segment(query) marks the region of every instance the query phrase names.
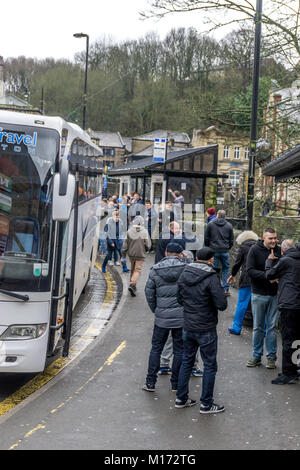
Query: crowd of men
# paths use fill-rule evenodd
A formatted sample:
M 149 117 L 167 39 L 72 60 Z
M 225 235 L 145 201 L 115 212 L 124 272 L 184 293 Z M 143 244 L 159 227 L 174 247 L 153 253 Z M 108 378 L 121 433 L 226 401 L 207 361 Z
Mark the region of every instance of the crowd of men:
M 226 213 L 212 208 L 208 210 L 203 244 L 199 245 L 199 240 L 181 229 L 183 199 L 179 192 L 170 191 L 175 201 L 167 203 L 164 211 L 154 214 L 150 200 L 144 205 L 136 192 L 131 200 L 113 201 L 112 214 L 105 227 L 108 251 L 102 268 L 105 273 L 106 262 L 117 249 L 124 269 L 128 271 L 126 264 L 126 255 L 130 259 L 131 267 L 129 292 L 134 298 L 137 294 L 137 285 L 147 253 L 154 250 L 153 235 L 153 220 L 159 223 L 159 234 L 156 245 L 154 265 L 151 269 L 145 288 L 145 293 L 148 304 L 155 316 L 152 343 L 144 391 L 155 392 L 158 374 L 170 374 L 171 388 L 176 394 L 175 408 L 193 407 L 197 401 L 189 397 L 189 378 L 198 372 L 198 357 L 199 351 L 205 368 L 197 375 L 203 377 L 202 392 L 200 400 L 200 414 L 219 413 L 225 410 L 224 406 L 215 403 L 213 394 L 217 370 L 217 355 L 218 337 L 217 333 L 218 313 L 227 309 L 227 298 L 230 294 L 230 286 L 239 272 L 239 293 L 233 325 L 228 328 L 230 334 L 241 335 L 244 318 L 250 303 L 253 317 L 253 348 L 251 357 L 245 366 L 254 368 L 262 365 L 262 358 L 266 349 L 266 368 L 276 369 L 278 328 L 279 322 L 282 338 L 282 372 L 271 382 L 276 385 L 295 384 L 299 376 L 299 365 L 298 348 L 300 344 L 300 247 L 291 240 L 283 240 L 280 247 L 275 229 L 271 227 L 265 228 L 261 240 L 255 232 L 247 231 L 240 234 L 236 240 L 238 252 L 230 274 L 230 251 L 234 244 L 234 234 L 232 226 L 226 219 Z M 126 206 L 126 227 L 121 225 L 119 219 L 122 205 Z M 162 365 L 162 359 L 169 361 L 173 355 L 172 367 Z M 115 234 L 115 238 L 109 239 L 110 232 Z M 122 243 L 118 244 L 122 234 Z

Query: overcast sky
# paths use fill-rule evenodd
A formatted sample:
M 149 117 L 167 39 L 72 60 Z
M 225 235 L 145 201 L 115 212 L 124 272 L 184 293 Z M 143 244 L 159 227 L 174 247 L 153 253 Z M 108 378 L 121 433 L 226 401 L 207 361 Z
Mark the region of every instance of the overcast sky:
M 38 0 L 13 0 L 11 9 L 6 5 L 7 14 L 1 15 L 0 38 L 0 53 L 4 58 L 24 55 L 28 57 L 48 57 L 73 59 L 75 53 L 85 48 L 85 39 L 73 39 L 73 33 L 82 32 L 89 34 L 92 42 L 104 35 L 118 41 L 140 37 L 149 31 L 155 31 L 163 38 L 171 28 L 180 26 L 201 28 L 200 15 L 187 13 L 173 15 L 159 21 L 155 20 L 140 21 L 139 12 L 147 7 L 147 0 L 52 0 L 45 2 Z

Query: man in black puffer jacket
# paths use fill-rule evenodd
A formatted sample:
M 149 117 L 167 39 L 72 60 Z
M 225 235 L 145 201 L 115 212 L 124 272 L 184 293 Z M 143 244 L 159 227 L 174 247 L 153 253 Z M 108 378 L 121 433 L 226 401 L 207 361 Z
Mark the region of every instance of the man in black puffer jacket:
M 292 240 L 284 240 L 281 246 L 283 256 L 280 260 L 272 253 L 266 261 L 266 278 L 269 280 L 279 280 L 277 302 L 278 300 L 278 308 L 280 312 L 280 323 L 282 338 L 282 372 L 272 383 L 278 385 L 291 384 L 296 382 L 297 378 L 297 361 L 293 360 L 293 355 L 299 345 L 295 346 L 296 342 L 300 340 L 300 253 Z
M 169 243 L 165 252 L 166 257 L 157 264 L 152 267 L 145 288 L 145 293 L 148 304 L 153 313 L 155 313 L 155 322 L 152 340 L 152 348 L 150 353 L 147 378 L 143 390 L 154 392 L 157 379 L 157 374 L 160 368 L 160 357 L 170 332 L 172 333 L 173 345 L 173 357 L 171 383 L 173 390 L 177 390 L 178 376 L 182 360 L 183 344 L 182 340 L 183 310 L 182 306 L 178 304 L 177 297 L 177 283 L 180 276 L 184 270 L 186 265 L 182 260 L 183 254 L 183 249 L 178 243 Z
M 227 301 L 216 270 L 213 266 L 214 251 L 209 248 L 203 248 L 197 251 L 197 262 L 189 264 L 185 269 L 178 282 L 178 302 L 184 307 L 184 330 L 183 334 L 184 350 L 182 365 L 179 376 L 177 397 L 175 407 L 180 408 L 194 405 L 195 401 L 188 398 L 189 388 L 189 380 L 194 363 L 196 353 L 199 347 L 204 364 L 203 386 L 201 400 L 200 413 L 215 413 L 224 411 L 224 407 L 214 404 L 213 393 L 217 368 L 217 336 L 218 310 L 224 311 L 227 307 Z
M 223 287 L 226 295 L 230 295 L 229 286 L 227 280 L 229 276 L 230 262 L 230 256 L 229 252 L 234 244 L 234 234 L 232 225 L 226 220 L 226 211 L 220 210 L 217 214 L 217 218 L 208 224 L 204 236 L 204 244 L 215 252 L 214 261 L 214 265 L 217 269 L 221 263 L 221 266 Z

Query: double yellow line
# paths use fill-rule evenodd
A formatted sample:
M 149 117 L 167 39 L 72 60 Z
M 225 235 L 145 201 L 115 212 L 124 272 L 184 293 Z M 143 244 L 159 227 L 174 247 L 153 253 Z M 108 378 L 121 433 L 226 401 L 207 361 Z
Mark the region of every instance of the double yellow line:
M 60 358 L 56 360 L 43 372 L 37 375 L 18 390 L 0 403 L 0 417 L 4 415 L 13 409 L 31 395 L 49 382 L 56 376 L 69 364 L 82 353 L 87 346 L 93 342 L 91 338 L 95 339 L 100 333 L 102 328 L 96 325 L 97 319 L 101 318 L 101 314 L 108 308 L 113 308 L 117 292 L 117 285 L 112 276 L 108 271 L 105 275 L 106 284 L 107 288 L 105 297 L 101 307 L 96 317 L 85 332 L 79 338 L 74 345 L 71 346 L 69 356 L 68 358 Z M 97 262 L 96 265 L 97 269 L 101 271 L 101 267 Z

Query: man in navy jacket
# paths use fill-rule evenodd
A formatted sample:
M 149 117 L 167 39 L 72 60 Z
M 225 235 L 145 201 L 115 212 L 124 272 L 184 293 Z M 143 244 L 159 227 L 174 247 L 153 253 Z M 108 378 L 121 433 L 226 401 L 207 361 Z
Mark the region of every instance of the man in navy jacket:
M 216 270 L 213 265 L 214 259 L 214 251 L 209 248 L 202 248 L 196 253 L 197 262 L 188 265 L 179 279 L 177 296 L 179 304 L 183 306 L 184 314 L 183 334 L 184 352 L 179 377 L 177 396 L 175 407 L 182 408 L 193 405 L 197 402 L 188 397 L 189 389 L 189 380 L 199 346 L 204 365 L 203 383 L 200 409 L 200 413 L 218 413 L 225 410 L 224 406 L 215 404 L 213 398 L 214 387 L 217 370 L 217 348 L 218 338 L 217 334 L 218 310 L 224 311 L 227 307 L 227 300 Z

